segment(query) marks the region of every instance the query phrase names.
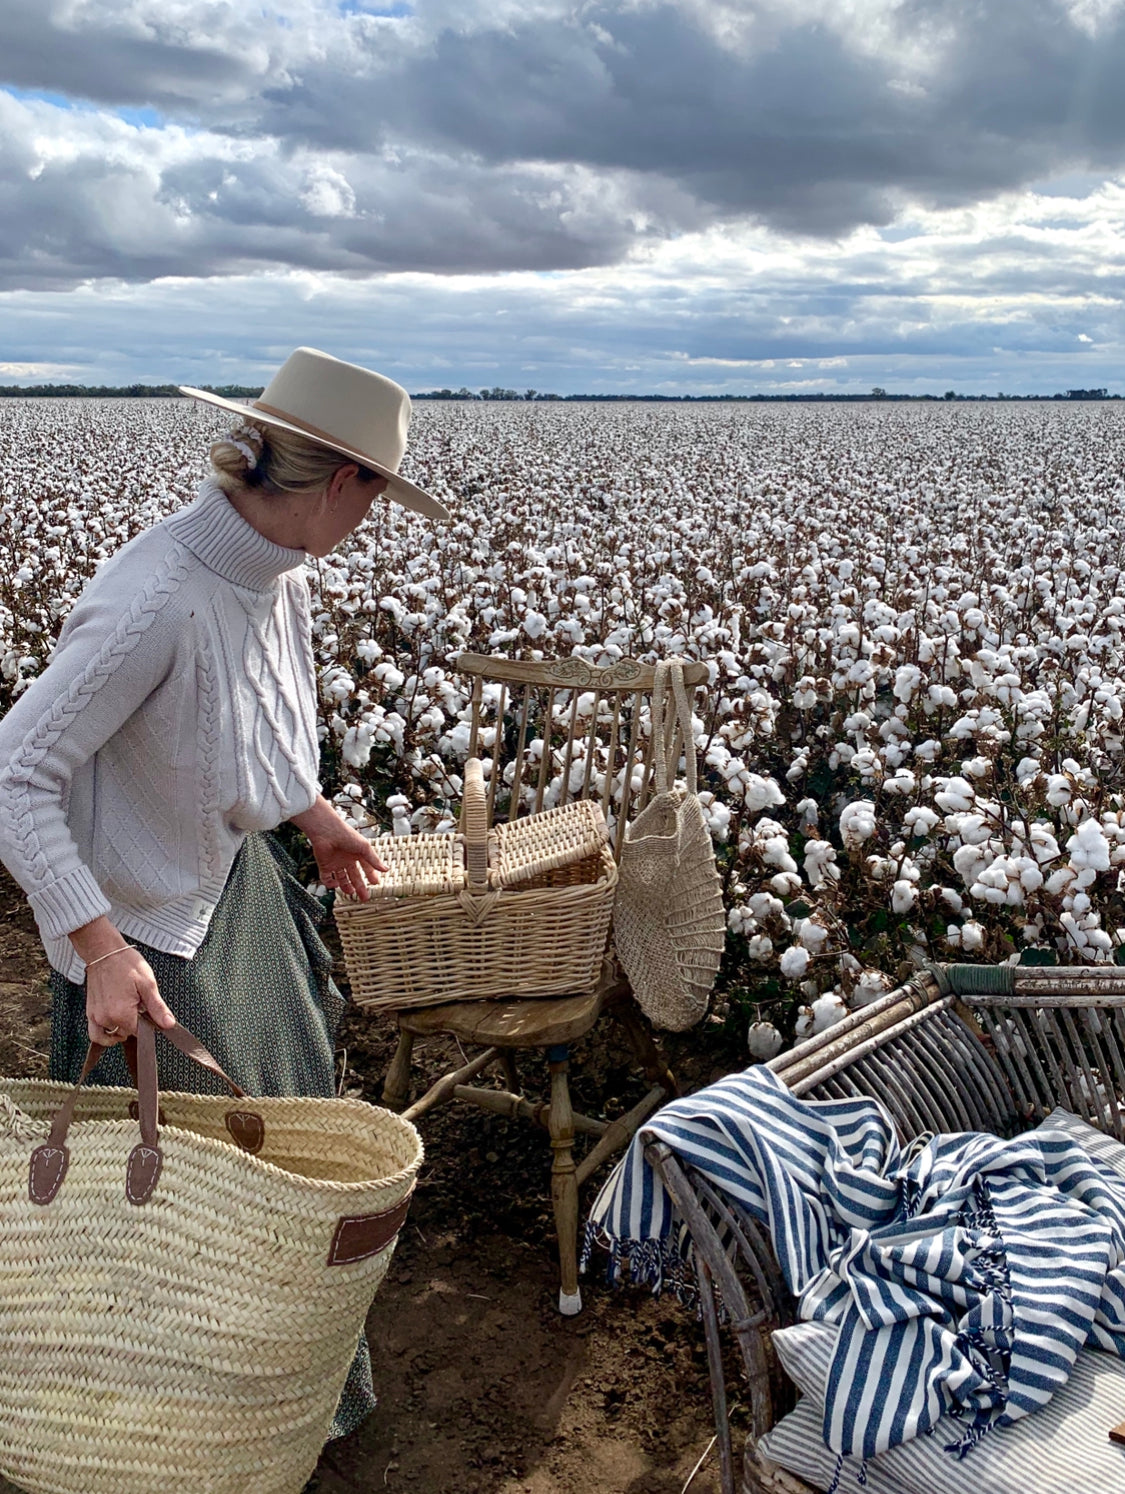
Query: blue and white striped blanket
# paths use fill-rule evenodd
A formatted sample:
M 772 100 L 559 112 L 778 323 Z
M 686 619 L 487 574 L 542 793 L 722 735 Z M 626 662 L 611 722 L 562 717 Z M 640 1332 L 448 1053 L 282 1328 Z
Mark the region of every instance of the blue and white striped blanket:
M 963 1456 L 990 1426 L 1006 1425 L 1044 1405 L 1066 1381 L 1080 1346 L 1089 1344 L 1125 1357 L 1125 1180 L 1060 1132 L 1036 1132 L 1008 1141 L 973 1132 L 924 1138 L 902 1153 L 885 1110 L 871 1099 L 810 1102 L 796 1099 L 766 1067 L 755 1067 L 667 1105 L 645 1127 L 766 1228 L 802 1319 L 820 1319 L 840 1325 L 826 1390 L 824 1440 L 835 1452 L 865 1459 L 935 1427 L 942 1415 L 962 1419 L 952 1450 Z M 623 1270 L 656 1289 L 680 1284 L 687 1242 L 668 1198 L 646 1161 L 639 1136 L 604 1186 L 592 1210 L 586 1238 L 609 1247 L 611 1278 Z

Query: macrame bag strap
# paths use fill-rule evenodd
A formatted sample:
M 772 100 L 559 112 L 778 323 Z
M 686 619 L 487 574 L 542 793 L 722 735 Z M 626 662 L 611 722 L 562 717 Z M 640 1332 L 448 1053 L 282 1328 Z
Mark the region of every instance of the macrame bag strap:
M 657 794 L 671 792 L 674 784 L 676 760 L 670 749 L 674 744 L 677 723 L 683 742 L 687 792 L 692 795 L 697 794 L 697 764 L 690 703 L 684 680 L 684 661 L 680 658 L 658 661 L 655 670 L 651 715 L 651 730 L 654 747 L 654 777 Z M 669 683 L 672 689 L 673 711 L 668 716 L 666 697 Z

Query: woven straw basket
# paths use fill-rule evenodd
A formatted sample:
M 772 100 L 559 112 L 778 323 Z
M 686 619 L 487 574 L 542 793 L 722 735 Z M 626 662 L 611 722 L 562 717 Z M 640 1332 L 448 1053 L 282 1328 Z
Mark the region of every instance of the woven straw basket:
M 725 946 L 726 921 L 713 844 L 696 791 L 696 752 L 681 659 L 658 663 L 652 705 L 655 795 L 628 828 L 621 853 L 619 892 L 614 925 L 614 946 L 641 1008 L 656 1027 L 681 1032 L 703 1018 Z M 684 747 L 687 789 L 674 788 L 674 761 L 669 760 L 665 702 L 670 682 Z
M 152 1026 L 141 1021 L 139 1092 L 104 1088 L 82 1090 L 43 1081 L 0 1080 L 0 1471 L 33 1494 L 149 1494 L 175 1488 L 198 1494 L 300 1494 L 318 1459 L 373 1296 L 386 1272 L 423 1152 L 415 1129 L 396 1115 L 356 1101 L 303 1098 L 241 1099 L 157 1092 Z M 211 1057 L 178 1028 L 171 1039 L 205 1063 Z
M 613 909 L 618 874 L 599 805 L 583 800 L 490 829 L 481 762 L 471 758 L 466 766 L 460 833 L 380 838 L 375 844 L 388 869 L 366 903 L 336 896 L 335 912 L 354 1002 L 399 1011 L 470 999 L 567 995 L 593 989 L 599 980 Z

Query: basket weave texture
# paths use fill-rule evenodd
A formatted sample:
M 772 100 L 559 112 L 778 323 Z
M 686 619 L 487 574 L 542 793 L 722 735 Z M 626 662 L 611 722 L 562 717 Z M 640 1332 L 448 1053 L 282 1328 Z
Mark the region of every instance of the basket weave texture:
M 630 825 L 622 848 L 614 934 L 615 949 L 641 1008 L 655 1026 L 674 1031 L 686 1030 L 703 1018 L 725 946 L 726 921 L 712 839 L 696 792 L 696 751 L 681 659 L 658 663 L 651 710 L 656 794 Z M 674 787 L 674 761 L 669 759 L 665 700 L 670 683 L 683 742 L 687 776 L 684 790 Z
M 138 1138 L 136 1090 L 100 1088 L 82 1092 L 65 1144 L 70 1160 L 56 1196 L 46 1206 L 29 1198 L 30 1158 L 73 1089 L 46 1081 L 0 1080 L 0 1345 L 0 1471 L 33 1494 L 148 1494 L 173 1487 L 215 1494 L 300 1494 L 318 1459 L 373 1296 L 387 1271 L 395 1238 L 364 1259 L 328 1264 L 343 1219 L 404 1212 L 423 1153 L 417 1132 L 398 1116 L 357 1101 L 305 1098 L 230 1099 L 172 1092 L 159 1096 L 161 1168 L 151 1197 L 139 1205 L 126 1197 L 126 1172 Z M 255 1156 L 234 1143 L 226 1118 L 240 1107 L 262 1123 Z
M 612 916 L 618 876 L 600 806 L 583 800 L 489 829 L 483 771 L 477 758 L 467 762 L 461 825 L 459 833 L 379 838 L 376 846 L 388 869 L 366 903 L 337 895 L 335 912 L 354 1002 L 375 1008 L 405 1010 L 473 999 L 568 995 L 594 989 L 599 979 Z

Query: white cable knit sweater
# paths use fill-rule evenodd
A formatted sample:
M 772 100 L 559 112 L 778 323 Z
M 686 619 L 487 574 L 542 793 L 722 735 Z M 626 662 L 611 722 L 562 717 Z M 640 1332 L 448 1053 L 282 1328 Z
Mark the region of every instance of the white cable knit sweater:
M 195 954 L 245 833 L 272 828 L 311 807 L 319 793 L 316 692 L 303 553 L 272 544 L 240 516 L 214 481 L 206 481 L 194 503 L 135 538 L 100 568 L 69 615 L 48 668 L 24 692 L 0 723 L 0 856 L 29 896 L 52 965 L 79 983 L 85 969 L 65 935 L 106 913 L 123 934 L 179 956 Z

